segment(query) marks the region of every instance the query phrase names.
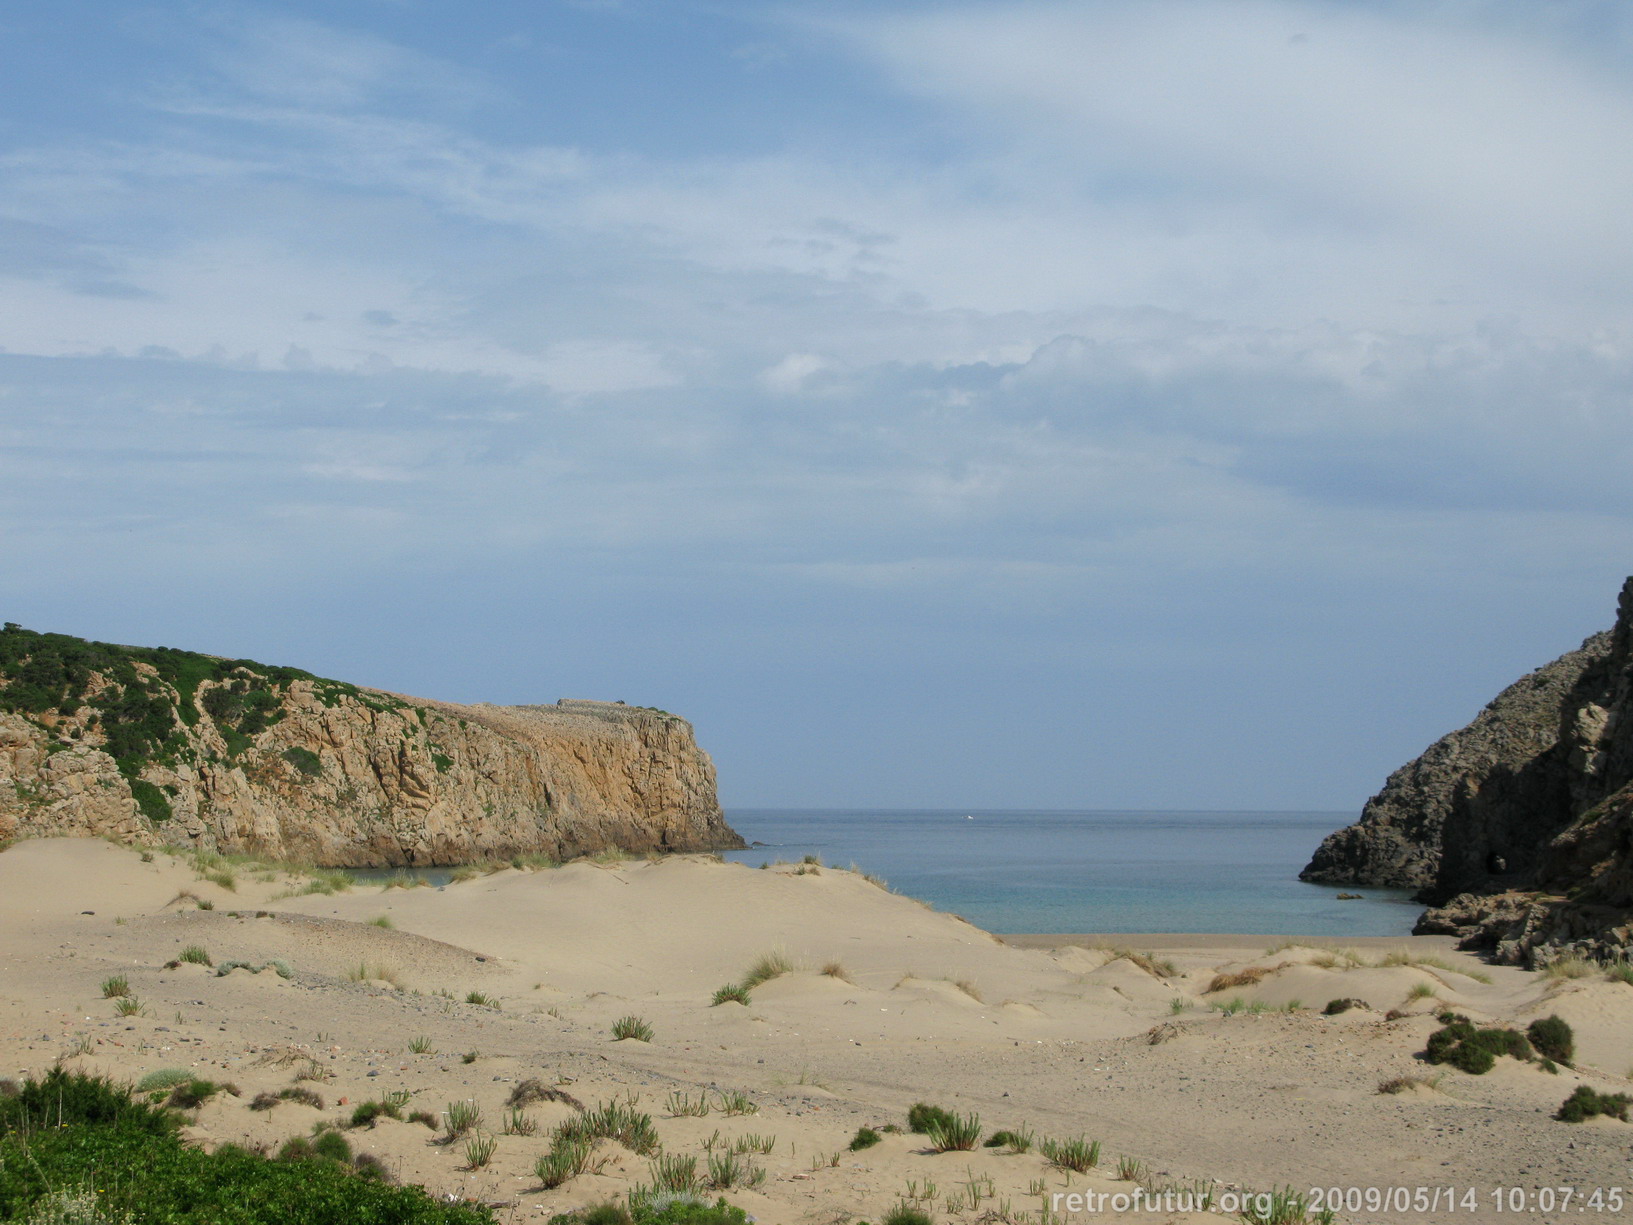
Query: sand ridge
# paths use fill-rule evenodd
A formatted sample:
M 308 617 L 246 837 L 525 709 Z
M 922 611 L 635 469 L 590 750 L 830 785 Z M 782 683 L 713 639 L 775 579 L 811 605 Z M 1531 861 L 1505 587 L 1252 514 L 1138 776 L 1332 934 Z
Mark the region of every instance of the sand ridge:
M 1139 1161 L 1148 1185 L 1209 1178 L 1224 1186 L 1378 1186 L 1423 1179 L 1484 1189 L 1533 1182 L 1580 1187 L 1626 1185 L 1633 1126 L 1560 1124 L 1548 1116 L 1577 1083 L 1624 1092 L 1633 1055 L 1633 989 L 1603 978 L 1560 981 L 1480 962 L 1431 939 L 1350 954 L 1244 936 L 1006 942 L 846 871 L 793 864 L 760 870 L 697 856 L 495 873 L 448 886 L 279 897 L 293 882 L 241 871 L 232 890 L 199 878 L 186 858 L 138 853 L 92 839 L 19 842 L 0 855 L 0 1075 L 38 1074 L 58 1059 L 128 1079 L 177 1066 L 239 1087 L 202 1108 L 190 1134 L 202 1142 L 278 1143 L 394 1089 L 434 1116 L 471 1097 L 498 1141 L 491 1164 L 466 1170 L 462 1144 L 440 1145 L 424 1125 L 387 1120 L 347 1134 L 406 1180 L 503 1205 L 500 1220 L 536 1220 L 562 1208 L 606 1199 L 650 1178 L 646 1159 L 605 1143 L 606 1168 L 546 1192 L 530 1171 L 569 1106 L 534 1106 L 535 1135 L 502 1134 L 506 1098 L 523 1079 L 559 1085 L 588 1105 L 636 1094 L 669 1151 L 698 1153 L 749 1134 L 775 1137 L 762 1187 L 728 1193 L 764 1223 L 876 1219 L 902 1196 L 916 1193 L 938 1218 L 972 1222 L 1002 1206 L 1017 1221 L 1063 1190 L 1132 1191 L 1118 1160 Z M 1447 1005 L 1478 1020 L 1517 1024 L 1555 1011 L 1576 1025 L 1583 1068 L 1554 1075 L 1506 1060 L 1483 1078 L 1425 1066 L 1416 1056 Z M 923 1136 L 895 1135 L 860 1153 L 846 1148 L 858 1127 L 897 1124 L 920 1099 L 981 1116 L 983 1131 L 1025 1125 L 1041 1136 L 1100 1139 L 1102 1164 L 1085 1176 L 1053 1168 L 1036 1152 L 929 1153 Z M 286 1051 L 317 1061 L 324 1110 L 294 1103 L 251 1112 L 254 1095 L 292 1085 Z M 794 967 L 751 990 L 749 1005 L 710 1000 L 769 954 Z M 291 975 L 168 963 L 196 943 L 216 962 L 286 963 Z M 143 1013 L 119 1018 L 99 984 L 122 973 Z M 613 1023 L 634 1014 L 653 1026 L 653 1042 L 612 1040 Z M 1383 1079 L 1438 1073 L 1437 1088 L 1380 1095 Z M 706 1117 L 669 1116 L 673 1092 L 717 1103 Z M 1360 997 L 1370 1006 L 1327 1018 L 1318 1009 L 1333 997 Z M 727 1116 L 719 1095 L 743 1092 L 759 1112 Z M 1444 964 L 1373 964 L 1404 948 Z M 1140 1211 L 1128 1220 L 1218 1219 Z

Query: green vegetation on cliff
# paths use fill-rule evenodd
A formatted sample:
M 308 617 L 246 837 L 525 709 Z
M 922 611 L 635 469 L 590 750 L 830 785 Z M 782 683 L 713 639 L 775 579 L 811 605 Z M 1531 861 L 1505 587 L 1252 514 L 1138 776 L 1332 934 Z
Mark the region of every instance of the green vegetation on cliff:
M 299 669 L 217 657 L 166 647 L 149 648 L 121 646 L 52 633 L 36 633 L 8 621 L 0 631 L 0 711 L 17 713 L 52 733 L 64 719 L 102 736 L 106 752 L 115 759 L 143 813 L 151 820 L 167 820 L 172 810 L 164 791 L 139 777 L 149 761 L 169 766 L 192 758 L 184 731 L 208 719 L 225 743 L 229 759 L 245 751 L 255 736 L 283 718 L 283 696 L 293 681 L 309 681 L 325 706 L 349 697 L 376 710 L 402 705 L 397 700 L 365 692 L 350 684 L 318 677 Z M 309 762 L 296 764 L 310 774 Z

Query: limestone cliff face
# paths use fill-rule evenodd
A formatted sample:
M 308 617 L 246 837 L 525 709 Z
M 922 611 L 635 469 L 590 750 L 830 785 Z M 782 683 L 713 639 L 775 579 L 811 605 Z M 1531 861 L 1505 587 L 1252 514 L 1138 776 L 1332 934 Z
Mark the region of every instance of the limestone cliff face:
M 176 653 L 154 668 L 138 657 L 101 671 L 65 665 L 77 682 L 60 692 L 43 680 L 51 704 L 25 699 L 27 658 L 0 687 L 14 686 L 12 710 L 0 709 L 0 838 L 22 835 L 106 835 L 126 842 L 251 853 L 334 866 L 428 865 L 541 852 L 559 859 L 602 850 L 692 850 L 742 846 L 717 805 L 714 768 L 684 720 L 663 712 L 603 702 L 564 701 L 552 706 L 459 706 L 386 694 L 239 661 L 212 661 L 201 679 L 198 657 Z
M 1420 918 L 1416 931 L 1459 934 L 1470 947 L 1492 947 L 1504 961 L 1535 962 L 1572 952 L 1604 956 L 1627 947 L 1633 907 L 1633 578 L 1623 585 L 1616 626 L 1504 690 L 1470 725 L 1437 741 L 1422 757 L 1394 772 L 1355 824 L 1326 838 L 1301 878 L 1333 884 L 1367 884 L 1417 888 L 1420 900 L 1441 905 Z

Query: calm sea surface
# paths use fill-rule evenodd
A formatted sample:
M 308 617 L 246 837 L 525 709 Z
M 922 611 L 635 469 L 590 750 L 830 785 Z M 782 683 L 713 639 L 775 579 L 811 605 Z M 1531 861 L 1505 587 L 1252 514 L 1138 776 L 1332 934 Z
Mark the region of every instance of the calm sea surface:
M 814 854 L 838 866 L 856 865 L 887 880 L 893 889 L 963 916 L 989 931 L 1013 933 L 1206 932 L 1321 935 L 1331 937 L 1404 935 L 1421 910 L 1400 890 L 1359 889 L 1361 901 L 1336 901 L 1337 888 L 1301 883 L 1296 877 L 1324 835 L 1355 820 L 1352 813 L 1292 812 L 774 810 L 730 809 L 727 820 L 747 841 L 762 843 L 727 857 L 751 865 Z

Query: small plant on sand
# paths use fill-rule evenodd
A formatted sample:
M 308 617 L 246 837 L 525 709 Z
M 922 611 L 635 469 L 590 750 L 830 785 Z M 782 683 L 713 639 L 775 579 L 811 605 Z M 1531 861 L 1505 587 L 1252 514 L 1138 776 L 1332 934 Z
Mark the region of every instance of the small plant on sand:
M 690 1094 L 680 1091 L 673 1091 L 668 1096 L 666 1107 L 669 1117 L 705 1117 L 710 1113 L 711 1108 L 706 1094 L 700 1093 L 695 1100 Z
M 1187 1007 L 1187 1001 L 1181 996 L 1175 996 L 1170 999 L 1168 1007 L 1171 1015 L 1177 1015 L 1185 1011 Z
M 861 1151 L 878 1144 L 882 1141 L 882 1137 L 878 1131 L 866 1126 L 859 1128 L 849 1145 L 850 1151 Z
M 1430 1076 L 1418 1075 L 1398 1076 L 1381 1081 L 1377 1088 L 1377 1093 L 1391 1095 L 1400 1094 L 1415 1088 L 1422 1088 L 1432 1090 L 1437 1089 L 1442 1078 L 1439 1074 Z
M 747 1006 L 750 1002 L 750 993 L 748 988 L 739 984 L 729 984 L 718 989 L 712 997 L 711 1006 L 718 1006 L 729 1002 L 733 1002 Z
M 1580 1122 L 1592 1117 L 1601 1115 L 1627 1121 L 1629 1107 L 1633 1100 L 1624 1094 L 1602 1094 L 1585 1085 L 1579 1085 L 1568 1099 L 1564 1101 L 1554 1116 L 1558 1120 L 1569 1122 Z
M 204 966 L 213 966 L 213 960 L 205 948 L 201 945 L 193 944 L 183 948 L 177 959 L 184 963 L 196 964 Z
M 585 1111 L 558 1124 L 553 1134 L 555 1144 L 579 1140 L 591 1143 L 600 1139 L 613 1139 L 637 1154 L 648 1155 L 659 1149 L 659 1140 L 650 1116 L 634 1109 L 632 1104 L 615 1100 Z
M 616 1021 L 612 1027 L 612 1035 L 615 1041 L 634 1040 L 649 1043 L 653 1041 L 654 1031 L 648 1022 L 638 1016 L 628 1015 Z
M 475 1063 L 480 1056 L 480 1052 L 476 1050 L 471 1050 L 461 1054 L 461 1062 L 465 1065 L 470 1065 Z
M 775 950 L 760 957 L 745 974 L 740 984 L 744 990 L 750 990 L 784 974 L 791 972 L 796 968 L 794 964 L 786 954 L 780 950 Z
M 981 1133 L 979 1114 L 973 1113 L 966 1115 L 952 1115 L 948 1120 L 931 1123 L 926 1133 L 934 1152 L 967 1151 L 974 1149 L 979 1142 Z
M 129 1017 L 145 1015 L 145 1008 L 139 999 L 133 996 L 127 995 L 116 998 L 114 1004 L 116 1015 L 120 1017 Z
M 503 1128 L 504 1134 L 528 1136 L 535 1134 L 537 1130 L 537 1121 L 520 1108 L 509 1108 L 505 1114 Z
M 494 1009 L 500 1009 L 500 1004 L 497 999 L 477 990 L 471 990 L 464 999 L 467 1004 Z
M 1144 1182 L 1148 1180 L 1150 1172 L 1146 1163 L 1138 1159 L 1125 1155 L 1119 1157 L 1117 1167 L 1117 1177 L 1119 1181 L 1138 1182 Z
M 1434 985 L 1424 982 L 1418 982 L 1411 987 L 1408 993 L 1408 1000 L 1414 1000 L 1435 997 L 1436 993 Z
M 755 1133 L 745 1133 L 731 1142 L 730 1151 L 737 1154 L 752 1153 L 767 1155 L 774 1149 L 777 1141 L 775 1135 L 766 1135 Z
M 913 1105 L 907 1113 L 907 1122 L 909 1131 L 920 1134 L 928 1134 L 931 1126 L 939 1124 L 944 1126 L 952 1122 L 954 1118 L 953 1114 L 940 1107 L 921 1102 Z
M 1544 1058 L 1569 1066 L 1574 1061 L 1574 1035 L 1570 1025 L 1555 1014 L 1531 1022 L 1526 1033 L 1532 1047 Z
M 834 960 L 826 962 L 822 967 L 820 972 L 824 975 L 843 981 L 850 982 L 849 976 L 841 962 Z
M 649 1168 L 653 1186 L 658 1190 L 674 1192 L 696 1191 L 700 1185 L 696 1155 L 660 1154 L 651 1161 Z
M 1099 1162 L 1101 1147 L 1099 1140 L 1091 1142 L 1081 1135 L 1064 1141 L 1045 1139 L 1039 1145 L 1039 1150 L 1046 1159 L 1059 1168 L 1081 1173 L 1095 1167 Z
M 201 1107 L 213 1097 L 222 1092 L 227 1092 L 234 1096 L 238 1095 L 237 1089 L 230 1085 L 223 1085 L 204 1079 L 191 1079 L 186 1082 L 175 1086 L 166 1100 L 167 1105 L 181 1109 L 196 1109 Z
M 1243 1208 L 1239 1217 L 1245 1225 L 1330 1225 L 1334 1218 L 1330 1209 L 1311 1215 L 1306 1195 L 1290 1186 L 1273 1188 L 1268 1193 L 1243 1193 Z
M 351 1128 L 373 1127 L 378 1119 L 382 1117 L 399 1120 L 403 1117 L 402 1109 L 406 1101 L 406 1095 L 390 1095 L 387 1099 L 366 1101 L 357 1105 L 350 1116 L 348 1124 Z
M 910 1204 L 898 1203 L 889 1210 L 882 1218 L 881 1225 L 933 1225 L 933 1221 L 927 1212 Z
M 717 1107 L 725 1116 L 739 1116 L 759 1113 L 759 1106 L 741 1090 L 717 1091 Z
M 545 1086 L 542 1081 L 536 1078 L 528 1078 L 516 1085 L 512 1090 L 507 1100 L 507 1105 L 513 1107 L 522 1107 L 543 1102 L 556 1102 L 566 1105 L 579 1112 L 583 1112 L 584 1108 L 583 1103 L 566 1091 L 555 1087 Z
M 419 1035 L 410 1041 L 407 1048 L 410 1053 L 417 1054 L 435 1054 L 435 1049 L 432 1039 L 426 1035 Z
M 996 1131 L 987 1139 L 984 1146 L 990 1148 L 1003 1148 L 1008 1152 L 1014 1154 L 1022 1154 L 1030 1151 L 1035 1143 L 1034 1133 L 1023 1125 L 1020 1129 L 1008 1129 Z
M 707 1160 L 707 1184 L 711 1189 L 724 1190 L 739 1186 L 750 1186 L 763 1179 L 763 1172 L 735 1152 L 710 1153 Z
M 456 1139 L 475 1129 L 481 1120 L 481 1108 L 474 1100 L 466 1099 L 448 1103 L 444 1115 L 445 1143 L 451 1143 Z
M 580 1139 L 563 1141 L 558 1139 L 549 1151 L 537 1159 L 533 1172 L 545 1189 L 555 1189 L 574 1177 L 600 1167 L 594 1164 L 594 1141 Z
M 1584 958 L 1576 956 L 1567 956 L 1551 962 L 1543 967 L 1543 974 L 1550 979 L 1576 979 L 1590 977 L 1600 971 L 1597 964 Z
M 1350 997 L 1343 997 L 1330 1000 L 1322 1010 L 1323 1014 L 1328 1016 L 1339 1015 L 1352 1009 L 1368 1009 L 1369 1005 L 1363 1000 Z
M 380 915 L 368 921 L 369 924 L 385 930 L 391 930 L 395 928 L 393 920 L 388 915 Z
M 467 1169 L 474 1170 L 483 1168 L 489 1164 L 497 1148 L 497 1138 L 491 1135 L 477 1134 L 469 1138 L 464 1147 Z
M 1511 1029 L 1493 1028 L 1479 1029 L 1459 1014 L 1441 1013 L 1442 1028 L 1430 1036 L 1423 1054 L 1427 1062 L 1452 1066 L 1472 1075 L 1479 1075 L 1491 1070 L 1497 1056 L 1506 1055 L 1524 1061 L 1532 1059 L 1530 1045 L 1525 1035 Z
M 127 978 L 122 974 L 104 979 L 101 984 L 101 990 L 103 998 L 113 998 L 127 996 L 131 994 Z

